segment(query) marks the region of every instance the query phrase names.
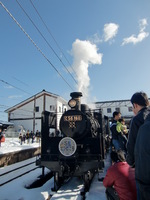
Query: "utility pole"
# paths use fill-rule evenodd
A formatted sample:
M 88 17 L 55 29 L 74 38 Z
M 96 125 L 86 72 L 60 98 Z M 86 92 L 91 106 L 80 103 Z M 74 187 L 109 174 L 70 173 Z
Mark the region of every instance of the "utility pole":
M 34 97 L 34 103 L 33 116 L 33 133 L 35 133 L 35 116 L 36 102 L 36 94 Z

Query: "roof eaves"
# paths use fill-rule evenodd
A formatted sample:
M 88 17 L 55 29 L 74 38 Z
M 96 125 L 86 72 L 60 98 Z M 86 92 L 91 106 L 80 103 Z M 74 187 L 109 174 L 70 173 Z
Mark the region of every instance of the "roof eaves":
M 33 100 L 35 97 L 38 98 L 43 95 L 45 95 L 43 94 L 49 95 L 56 98 L 59 98 L 59 96 L 55 94 L 48 92 L 44 90 L 42 90 L 42 91 L 30 97 L 25 100 L 24 100 L 21 102 L 5 110 L 4 112 L 8 113 L 9 112 L 18 108 L 19 108 Z

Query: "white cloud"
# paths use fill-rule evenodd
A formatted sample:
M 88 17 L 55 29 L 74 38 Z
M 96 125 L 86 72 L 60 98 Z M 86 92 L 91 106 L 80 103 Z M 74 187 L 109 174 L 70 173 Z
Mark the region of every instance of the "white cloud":
M 103 29 L 104 33 L 104 41 L 107 42 L 109 40 L 113 39 L 116 35 L 118 33 L 119 25 L 114 23 L 108 23 L 110 24 L 105 24 L 104 27 L 104 31 Z
M 98 53 L 98 50 L 96 45 L 91 43 L 92 42 L 85 40 L 86 41 L 82 41 L 78 39 L 76 39 L 72 46 L 72 50 L 71 52 L 73 56 L 73 64 L 72 66 L 75 72 L 76 72 L 78 85 L 77 84 L 77 89 L 78 91 L 83 93 L 84 97 L 84 100 L 85 102 L 87 97 L 88 99 L 88 91 L 90 84 L 90 78 L 88 73 L 88 69 L 90 65 L 97 64 L 101 64 L 102 62 L 102 56 L 104 56 L 100 53 Z
M 147 21 L 148 20 L 144 18 L 144 19 L 139 20 L 139 24 L 140 30 L 141 32 L 145 30 L 146 26 L 148 25 Z
M 124 45 L 130 43 L 136 44 L 142 41 L 147 37 L 149 36 L 149 33 L 144 31 L 146 27 L 148 24 L 147 25 L 147 21 L 144 17 L 144 19 L 139 20 L 139 26 L 140 30 L 138 35 L 136 37 L 134 34 L 129 37 L 123 39 L 122 45 Z

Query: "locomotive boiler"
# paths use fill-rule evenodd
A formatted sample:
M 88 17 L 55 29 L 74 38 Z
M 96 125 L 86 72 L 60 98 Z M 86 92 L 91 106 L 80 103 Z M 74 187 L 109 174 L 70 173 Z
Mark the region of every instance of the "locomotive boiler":
M 87 105 L 81 104 L 81 100 L 82 92 L 74 92 L 70 94 L 71 98 L 68 103 L 70 109 L 64 112 L 60 120 L 60 134 L 49 135 L 49 130 L 52 126 L 51 122 L 53 121 L 51 117 L 52 113 L 48 112 L 44 112 L 42 116 L 41 142 L 41 154 L 40 165 L 49 168 L 54 174 L 54 190 L 57 190 L 57 187 L 63 183 L 64 179 L 74 176 L 78 177 L 82 177 L 84 181 L 85 189 L 88 190 L 90 182 L 94 173 L 104 168 L 105 150 L 106 152 L 105 142 L 105 138 L 109 133 L 109 127 L 108 118 L 102 114 L 102 110 L 91 110 Z

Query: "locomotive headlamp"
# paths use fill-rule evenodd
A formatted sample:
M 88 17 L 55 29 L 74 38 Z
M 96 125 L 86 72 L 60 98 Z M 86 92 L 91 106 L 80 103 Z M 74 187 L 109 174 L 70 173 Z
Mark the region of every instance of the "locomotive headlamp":
M 59 143 L 59 150 L 62 155 L 67 156 L 72 156 L 75 152 L 77 148 L 76 142 L 71 138 L 70 137 L 66 137 L 62 139 Z
M 75 101 L 77 100 L 71 99 L 68 103 L 68 105 L 72 108 L 74 108 L 75 107 L 77 102 Z

